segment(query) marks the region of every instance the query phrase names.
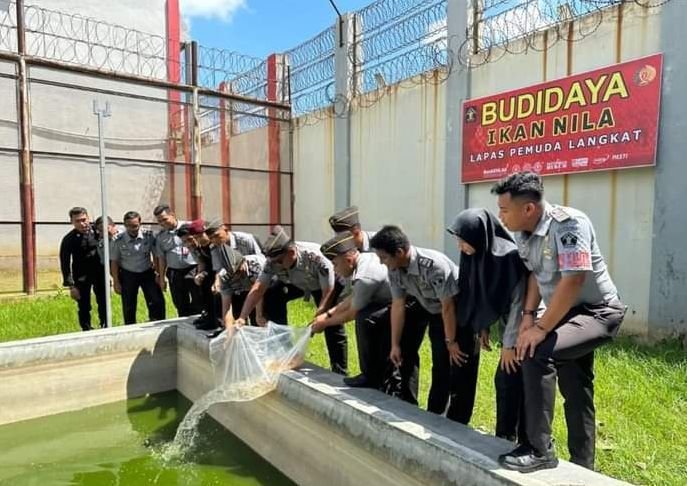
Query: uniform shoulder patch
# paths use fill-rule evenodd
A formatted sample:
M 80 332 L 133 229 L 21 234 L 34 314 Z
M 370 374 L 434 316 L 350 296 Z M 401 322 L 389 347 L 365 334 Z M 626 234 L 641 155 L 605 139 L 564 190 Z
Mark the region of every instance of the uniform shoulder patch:
M 568 248 L 572 248 L 576 247 L 578 239 L 577 235 L 571 232 L 565 232 L 560 238 L 561 243 L 564 247 Z
M 553 207 L 550 213 L 554 220 L 555 220 L 560 223 L 568 220 L 571 219 L 571 215 L 562 208 L 557 206 L 556 206 L 554 207 Z
M 421 267 L 429 269 L 433 267 L 434 263 L 435 262 L 431 259 L 426 257 L 418 257 L 418 265 Z

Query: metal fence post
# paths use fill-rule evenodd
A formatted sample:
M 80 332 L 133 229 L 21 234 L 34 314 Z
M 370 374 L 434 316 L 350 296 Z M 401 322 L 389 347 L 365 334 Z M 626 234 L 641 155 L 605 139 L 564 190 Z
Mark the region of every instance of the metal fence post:
M 457 213 L 468 206 L 468 186 L 461 183 L 461 164 L 463 125 L 462 102 L 470 98 L 471 92 L 471 76 L 470 69 L 462 66 L 456 61 L 456 68 L 447 79 L 446 92 L 446 143 L 444 173 L 444 213 L 443 221 L 444 225 L 448 224 Z M 460 55 L 460 47 L 469 34 L 467 29 L 470 22 L 468 6 L 464 0 L 448 0 L 447 9 L 447 22 L 448 52 L 455 57 Z M 444 231 L 444 252 L 450 257 L 455 259 L 459 257 L 453 237 Z M 470 2 L 473 8 L 477 7 L 474 2 Z
M 99 163 L 101 194 L 101 207 L 103 250 L 104 283 L 106 311 L 106 327 L 111 329 L 112 325 L 111 295 L 110 292 L 110 263 L 109 240 L 109 230 L 107 206 L 107 190 L 105 154 L 104 131 L 104 119 L 111 116 L 110 102 L 106 102 L 103 108 L 95 99 L 93 102 L 93 112 L 97 116 L 98 120 L 99 156 Z
M 360 53 L 358 46 L 362 39 L 362 32 L 356 32 L 357 23 L 355 14 L 344 14 L 342 23 L 338 24 L 337 30 L 342 43 L 339 47 L 335 48 L 335 90 L 334 109 L 336 116 L 334 123 L 334 207 L 338 210 L 351 204 L 351 131 L 350 111 L 353 98 L 359 89 L 357 72 L 360 64 Z

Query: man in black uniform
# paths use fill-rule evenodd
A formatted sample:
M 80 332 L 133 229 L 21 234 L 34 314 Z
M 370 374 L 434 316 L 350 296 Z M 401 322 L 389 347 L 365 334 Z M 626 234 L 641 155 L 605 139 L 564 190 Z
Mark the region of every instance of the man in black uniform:
M 77 302 L 79 323 L 83 331 L 91 330 L 91 299 L 90 294 L 92 286 L 97 302 L 100 327 L 106 327 L 106 321 L 104 271 L 97 252 L 98 244 L 93 225 L 91 223 L 86 209 L 82 207 L 74 207 L 69 212 L 70 221 L 74 228 L 62 239 L 60 250 L 60 261 L 63 278 L 63 285 L 69 288 L 71 298 Z
M 219 295 L 212 291 L 216 276 L 212 263 L 211 243 L 209 238 L 206 234 L 206 223 L 200 218 L 180 226 L 176 233 L 183 243 L 192 253 L 197 265 L 194 282 L 200 290 L 201 300 L 201 315 L 193 323 L 198 330 L 215 330 L 222 324 L 220 319 L 221 311 L 221 304 Z

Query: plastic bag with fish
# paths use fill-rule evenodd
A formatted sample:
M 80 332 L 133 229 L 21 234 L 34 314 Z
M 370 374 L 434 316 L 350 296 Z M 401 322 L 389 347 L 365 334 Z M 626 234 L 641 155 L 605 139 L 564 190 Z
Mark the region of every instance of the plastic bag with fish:
M 233 328 L 220 334 L 210 342 L 210 359 L 214 373 L 215 385 L 225 393 L 227 401 L 242 401 L 251 400 L 267 393 L 276 387 L 280 373 L 300 366 L 303 362 L 311 334 L 311 327 L 295 327 L 280 325 L 270 321 L 265 327 L 242 326 Z

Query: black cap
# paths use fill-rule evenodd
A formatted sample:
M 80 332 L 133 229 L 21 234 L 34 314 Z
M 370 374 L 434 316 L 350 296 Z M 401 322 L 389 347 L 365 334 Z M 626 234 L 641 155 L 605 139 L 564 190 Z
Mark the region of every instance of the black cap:
M 340 210 L 329 218 L 329 224 L 335 232 L 340 232 L 350 230 L 359 225 L 359 211 L 357 206 L 353 206 Z
M 331 260 L 335 257 L 346 253 L 351 250 L 357 249 L 353 234 L 349 231 L 344 231 L 338 233 L 332 238 L 323 244 L 320 249 L 324 256 Z
M 291 242 L 289 235 L 286 232 L 282 226 L 275 226 L 266 241 L 264 247 L 264 252 L 266 256 L 271 258 L 279 256 L 287 250 Z

